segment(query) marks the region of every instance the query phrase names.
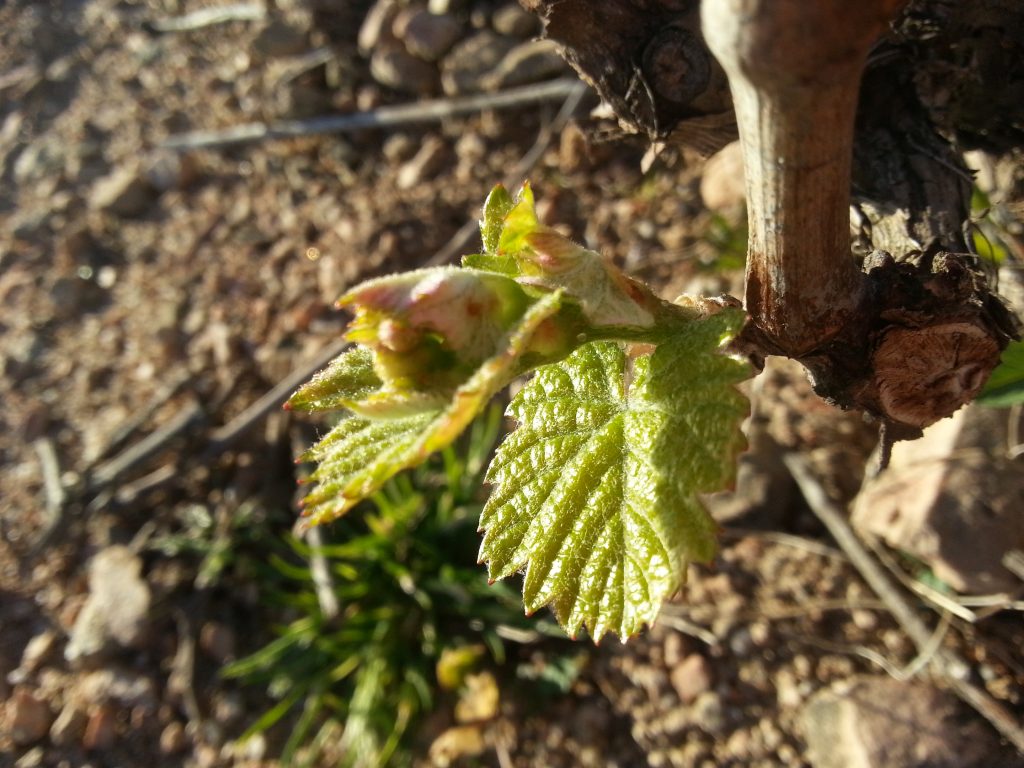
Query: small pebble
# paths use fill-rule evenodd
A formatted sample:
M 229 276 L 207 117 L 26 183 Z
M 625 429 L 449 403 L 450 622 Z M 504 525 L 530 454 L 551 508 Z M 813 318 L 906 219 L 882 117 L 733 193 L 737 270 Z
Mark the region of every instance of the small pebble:
M 13 742 L 18 745 L 23 746 L 30 744 L 44 737 L 50 727 L 52 716 L 47 704 L 26 688 L 17 688 L 5 707 L 5 730 Z
M 863 609 L 852 610 L 851 616 L 853 623 L 860 629 L 866 631 L 871 631 L 877 628 L 878 624 L 878 619 L 877 615 L 874 611 Z
M 204 623 L 200 630 L 199 644 L 203 651 L 216 661 L 222 664 L 229 662 L 235 657 L 236 639 L 234 631 L 228 626 L 220 622 L 212 621 Z
M 462 25 L 452 16 L 431 13 L 423 9 L 416 10 L 408 9 L 397 16 L 392 29 L 394 33 L 404 44 L 408 52 L 426 61 L 437 61 L 452 47 L 462 34 Z
M 503 35 L 522 38 L 534 36 L 541 32 L 541 25 L 538 17 L 527 11 L 517 3 L 513 2 L 503 6 L 494 12 L 491 20 L 492 26 L 496 32 Z
M 93 711 L 88 720 L 82 742 L 83 748 L 89 751 L 100 751 L 109 749 L 114 743 L 116 738 L 116 713 L 112 705 L 101 705 Z
M 403 49 L 376 49 L 371 57 L 370 64 L 371 75 L 379 84 L 400 92 L 421 96 L 431 94 L 436 90 L 437 72 L 433 65 L 414 56 Z
M 41 664 L 47 660 L 53 652 L 57 636 L 53 630 L 45 630 L 31 639 L 26 645 L 18 669 L 13 672 L 11 682 L 16 684 L 22 682 L 37 670 Z
M 710 663 L 703 655 L 694 653 L 688 656 L 670 672 L 670 680 L 681 701 L 688 704 L 692 702 L 700 695 L 710 689 L 713 682 L 713 674 Z
M 187 738 L 184 726 L 179 721 L 175 720 L 168 724 L 163 730 L 160 736 L 159 744 L 161 753 L 165 755 L 173 755 L 179 753 L 184 750 L 187 744 Z

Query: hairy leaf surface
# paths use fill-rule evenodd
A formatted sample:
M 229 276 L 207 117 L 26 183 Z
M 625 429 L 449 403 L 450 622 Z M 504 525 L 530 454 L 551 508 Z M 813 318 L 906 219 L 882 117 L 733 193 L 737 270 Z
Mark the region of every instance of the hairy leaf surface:
M 363 399 L 379 389 L 382 383 L 373 368 L 373 355 L 370 349 L 360 347 L 348 350 L 333 360 L 327 368 L 321 371 L 292 395 L 287 404 L 290 409 L 301 411 L 329 411 L 345 408 L 350 401 Z
M 495 580 L 525 569 L 524 602 L 529 612 L 550 604 L 560 622 L 572 636 L 585 625 L 596 641 L 609 630 L 626 639 L 654 620 L 662 602 L 680 587 L 688 561 L 709 561 L 716 549 L 714 524 L 696 494 L 721 489 L 733 480 L 736 454 L 745 446 L 739 427 L 748 405 L 733 385 L 749 375 L 748 365 L 720 354 L 721 343 L 735 333 L 743 319 L 740 312 L 728 310 L 694 323 L 650 354 L 631 359 L 617 342 L 587 343 L 562 362 L 542 367 L 510 404 L 508 412 L 520 427 L 501 445 L 486 477 L 495 486 L 480 519 L 484 537 L 481 554 Z
M 397 418 L 384 419 L 346 418 L 300 458 L 319 463 L 311 478 L 318 484 L 303 500 L 305 525 L 316 525 L 336 519 L 379 488 L 397 472 L 419 465 L 432 453 L 445 447 L 457 438 L 493 397 L 518 372 L 517 366 L 545 321 L 559 310 L 560 293 L 552 293 L 536 302 L 524 315 L 495 355 L 481 365 L 463 385 L 457 388 L 446 405 Z

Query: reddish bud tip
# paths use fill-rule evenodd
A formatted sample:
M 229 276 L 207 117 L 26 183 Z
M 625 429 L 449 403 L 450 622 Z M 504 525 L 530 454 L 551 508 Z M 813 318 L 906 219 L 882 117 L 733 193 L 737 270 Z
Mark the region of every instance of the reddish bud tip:
M 292 406 L 290 402 L 286 401 L 282 406 L 282 409 L 286 411 L 290 411 L 292 410 Z

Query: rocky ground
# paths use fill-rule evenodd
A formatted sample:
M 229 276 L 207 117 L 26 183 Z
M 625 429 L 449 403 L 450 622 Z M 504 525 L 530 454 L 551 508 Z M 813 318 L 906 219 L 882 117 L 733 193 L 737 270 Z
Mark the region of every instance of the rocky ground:
M 274 740 L 235 741 L 269 704 L 258 691 L 218 677 L 221 665 L 268 642 L 274 617 L 239 564 L 254 532 L 283 536 L 294 518 L 295 447 L 309 442 L 316 426 L 274 409 L 250 419 L 261 396 L 335 343 L 347 319 L 331 305 L 344 288 L 367 276 L 426 263 L 473 219 L 490 186 L 516 172 L 537 142 L 544 151 L 521 171 L 533 181 L 544 218 L 665 291 L 738 292 L 735 237 L 743 203 L 735 152 L 704 161 L 670 151 L 642 172 L 643 146 L 592 115 L 588 96 L 555 133 L 561 100 L 410 125 L 172 153 L 160 145 L 180 133 L 499 91 L 571 75 L 531 17 L 504 0 L 335 3 L 299 0 L 240 6 L 194 0 L 12 0 L 0 6 L 0 425 L 0 702 L 0 764 L 21 766 L 275 765 Z M 579 645 L 579 671 L 565 694 L 538 701 L 510 686 L 488 721 L 459 725 L 444 711 L 417 733 L 420 765 L 767 766 L 914 765 L 1024 765 L 985 720 L 941 686 L 906 671 L 918 650 L 807 507 L 779 455 L 802 456 L 831 498 L 845 505 L 858 493 L 875 440 L 874 428 L 817 400 L 797 370 L 775 364 L 752 384 L 751 454 L 745 459 L 737 492 L 709 500 L 724 529 L 722 554 L 712 568 L 698 570 L 652 631 L 628 644 Z M 1020 545 L 1021 466 L 1008 414 L 974 409 L 934 442 L 924 489 L 914 448 L 889 486 L 872 485 L 857 524 L 913 555 L 896 566 L 921 595 L 907 592 L 941 648 L 961 654 L 975 687 L 1019 722 L 1024 709 L 1024 636 L 1020 581 L 997 565 L 1004 550 Z M 225 560 L 211 573 L 194 550 L 169 545 L 197 531 Z M 189 15 L 208 8 L 228 9 L 229 19 Z

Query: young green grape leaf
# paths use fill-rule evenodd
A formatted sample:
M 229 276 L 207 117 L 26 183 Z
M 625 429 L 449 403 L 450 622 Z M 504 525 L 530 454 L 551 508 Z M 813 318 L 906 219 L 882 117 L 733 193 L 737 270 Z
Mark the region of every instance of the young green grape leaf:
M 513 258 L 505 256 L 485 254 L 471 254 L 461 257 L 461 265 L 465 268 L 475 269 L 516 278 L 519 274 L 519 267 Z
M 502 234 L 506 228 L 506 218 L 517 204 L 511 197 L 503 185 L 499 184 L 493 188 L 485 202 L 479 224 L 484 253 L 466 255 L 461 258 L 462 267 L 482 270 L 514 278 L 520 274 L 520 269 L 515 259 L 507 253 L 499 253 Z M 525 196 L 528 200 L 528 205 L 532 211 L 532 193 L 525 183 L 519 195 L 520 203 Z
M 1024 341 L 1012 341 L 1003 352 L 1000 364 L 995 369 L 990 376 L 977 400 L 980 404 L 992 407 L 1008 407 L 1018 403 L 1024 402 Z
M 293 394 L 286 404 L 287 408 L 299 411 L 330 411 L 347 407 L 348 402 L 365 398 L 380 389 L 382 382 L 373 370 L 373 353 L 367 348 L 357 347 L 346 351 L 332 361 L 327 368 L 316 374 L 312 379 Z
M 594 327 L 621 326 L 648 328 L 655 324 L 655 312 L 663 303 L 645 287 L 629 279 L 600 254 L 577 245 L 557 231 L 541 224 L 537 216 L 533 193 L 528 183 L 524 183 L 514 202 L 503 187 L 495 186 L 485 204 L 481 225 L 484 253 L 463 257 L 463 266 L 512 277 L 522 284 L 549 290 L 562 289 L 580 304 L 587 319 Z
M 481 365 L 452 395 L 444 406 L 396 418 L 368 419 L 355 416 L 345 419 L 300 458 L 319 464 L 310 477 L 318 484 L 303 500 L 305 526 L 317 525 L 340 517 L 361 500 L 377 490 L 396 473 L 420 464 L 432 453 L 452 443 L 484 408 L 490 399 L 520 371 L 521 360 L 544 330 L 544 323 L 558 312 L 561 294 L 552 292 L 531 306 L 498 347 L 498 351 Z
M 697 494 L 723 488 L 733 481 L 736 454 L 746 445 L 739 427 L 749 407 L 734 385 L 749 375 L 749 366 L 720 353 L 721 344 L 739 329 L 743 313 L 728 309 L 693 323 L 650 354 L 631 359 L 618 343 L 597 342 L 584 345 L 563 361 L 542 367 L 511 403 L 507 413 L 520 424 L 500 447 L 486 477 L 494 487 L 479 522 L 484 534 L 480 558 L 488 563 L 490 579 L 501 579 L 525 568 L 524 602 L 529 612 L 549 604 L 570 636 L 585 625 L 596 641 L 611 630 L 624 639 L 655 619 L 662 602 L 680 587 L 688 561 L 709 561 L 716 551 L 715 525 L 700 503 Z
M 513 205 L 505 214 L 496 246 L 493 250 L 494 253 L 516 258 L 521 250 L 526 247 L 525 237 L 537 229 L 540 225 L 536 214 L 535 201 L 532 188 L 528 182 L 524 182 L 517 195 Z
M 513 208 L 515 203 L 504 186 L 498 183 L 491 191 L 485 201 L 482 211 L 482 216 L 479 223 L 484 251 L 486 255 L 494 255 L 497 251 L 506 216 Z

